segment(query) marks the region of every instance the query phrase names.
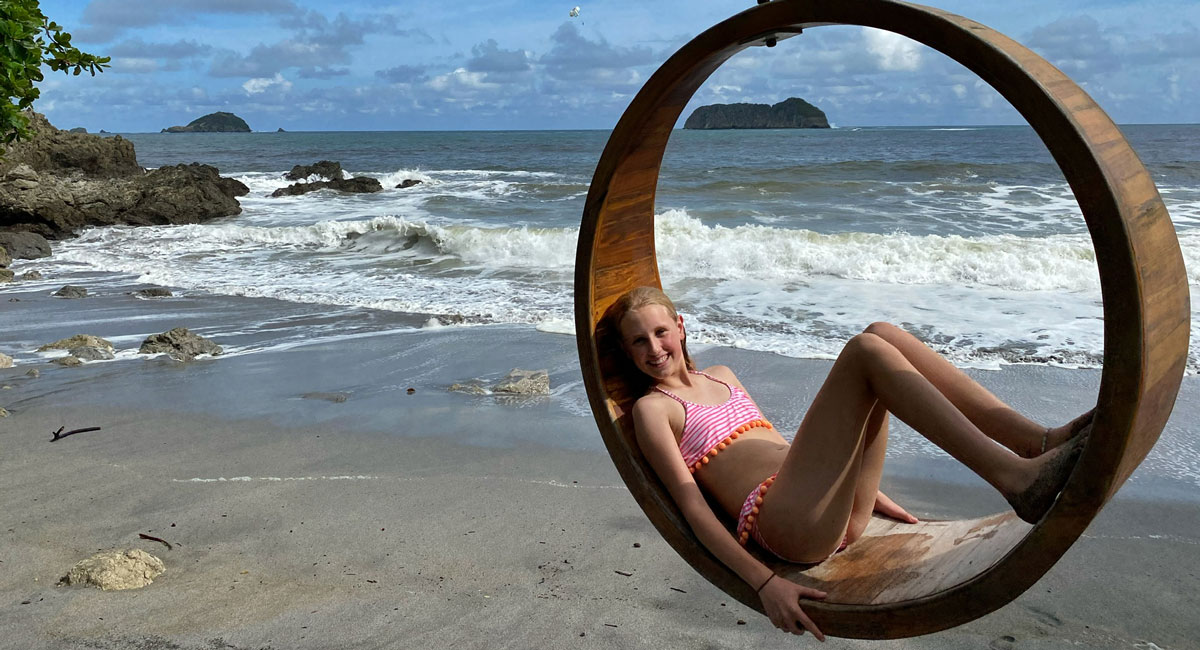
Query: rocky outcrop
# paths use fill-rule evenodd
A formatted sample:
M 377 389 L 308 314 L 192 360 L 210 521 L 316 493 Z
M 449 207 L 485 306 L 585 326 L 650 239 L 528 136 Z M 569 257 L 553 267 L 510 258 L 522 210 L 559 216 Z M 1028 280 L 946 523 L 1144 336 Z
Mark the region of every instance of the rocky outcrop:
M 304 180 L 315 175 L 330 180 L 339 180 L 344 178 L 344 172 L 339 162 L 326 160 L 322 160 L 310 165 L 296 165 L 285 175 L 285 179 L 295 181 Z
M 195 334 L 184 328 L 180 327 L 161 334 L 152 335 L 145 340 L 140 347 L 138 354 L 151 354 L 164 353 L 180 361 L 189 361 L 202 354 L 206 354 L 215 356 L 222 353 L 222 348 L 210 340 Z
M 0 282 L 8 282 L 12 280 L 15 274 L 7 267 L 11 265 L 12 258 L 4 247 L 0 245 Z
M 800 98 L 790 98 L 774 105 L 742 103 L 709 105 L 698 108 L 689 116 L 684 125 L 684 129 L 773 129 L 796 128 L 830 128 L 824 112 Z
M 403 189 L 417 185 L 422 183 L 424 181 L 417 179 L 406 179 L 396 186 L 397 189 Z
M 34 259 L 51 256 L 51 248 L 45 238 L 34 233 L 20 232 L 0 232 L 0 245 L 6 249 L 13 259 Z
M 32 114 L 35 134 L 32 140 L 15 145 L 6 152 L 0 177 L 0 231 L 25 231 L 53 239 L 72 237 L 79 229 L 88 226 L 199 223 L 220 217 L 239 214 L 242 210 L 235 197 L 248 194 L 248 188 L 234 179 L 221 178 L 215 167 L 199 164 L 166 166 L 147 173 L 136 165 L 132 144 L 116 136 L 108 140 L 94 135 L 65 133 L 54 128 L 39 115 Z
M 86 226 L 131 225 L 158 225 L 199 223 L 226 216 L 240 214 L 241 208 L 235 197 L 248 194 L 247 186 L 234 179 L 222 178 L 215 167 L 194 163 L 162 167 L 140 176 L 101 181 L 53 174 L 38 174 L 26 166 L 18 167 L 0 181 L 0 227 L 26 231 L 51 239 L 69 238 Z
M 270 196 L 275 197 L 299 195 L 323 189 L 332 189 L 344 192 L 357 193 L 370 193 L 382 191 L 382 185 L 377 179 L 369 177 L 353 177 L 355 178 L 303 183 L 295 183 L 286 187 L 275 190 Z
M 94 135 L 57 130 L 42 114 L 28 111 L 23 114 L 29 119 L 32 138 L 9 145 L 0 159 L 0 179 L 22 164 L 40 175 L 48 172 L 56 174 L 79 174 L 92 178 L 122 178 L 139 176 L 145 171 L 137 164 L 133 144 L 119 136 L 104 138 Z
M 231 113 L 225 112 L 215 112 L 196 119 L 185 126 L 173 126 L 160 130 L 164 133 L 188 133 L 211 132 L 248 132 L 252 131 L 243 119 Z

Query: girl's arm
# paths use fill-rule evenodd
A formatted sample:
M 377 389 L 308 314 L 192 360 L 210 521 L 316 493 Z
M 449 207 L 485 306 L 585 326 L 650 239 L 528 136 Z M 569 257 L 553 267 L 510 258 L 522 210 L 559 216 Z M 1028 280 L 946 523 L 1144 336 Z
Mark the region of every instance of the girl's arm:
M 641 398 L 634 406 L 633 413 L 636 434 L 641 450 L 680 508 L 693 531 L 707 549 L 748 584 L 757 589 L 768 615 L 776 627 L 798 634 L 807 629 L 823 642 L 824 636 L 799 605 L 800 598 L 825 598 L 824 592 L 801 586 L 773 574 L 772 570 L 750 555 L 732 536 L 713 512 L 681 457 L 670 425 L 667 399 Z

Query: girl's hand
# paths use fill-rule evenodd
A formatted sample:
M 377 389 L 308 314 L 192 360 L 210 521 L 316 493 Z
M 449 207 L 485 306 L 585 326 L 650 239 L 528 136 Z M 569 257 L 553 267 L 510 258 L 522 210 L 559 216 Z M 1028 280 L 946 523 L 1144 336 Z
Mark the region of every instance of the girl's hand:
M 880 491 L 878 492 L 874 507 L 874 511 L 882 515 L 907 523 L 914 524 L 920 522 L 917 518 L 909 513 Z
M 801 636 L 807 629 L 820 641 L 825 642 L 825 636 L 799 605 L 800 598 L 823 599 L 827 596 L 825 592 L 801 586 L 777 575 L 770 579 L 760 590 L 759 594 L 768 617 L 776 628 Z

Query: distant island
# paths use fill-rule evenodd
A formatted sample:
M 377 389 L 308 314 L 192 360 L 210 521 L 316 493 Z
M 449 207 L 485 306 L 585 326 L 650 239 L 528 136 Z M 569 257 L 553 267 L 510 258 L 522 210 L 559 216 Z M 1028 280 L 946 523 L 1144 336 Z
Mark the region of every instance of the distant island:
M 824 112 L 802 99 L 793 97 L 773 105 L 744 103 L 707 105 L 697 108 L 687 119 L 684 125 L 684 129 L 773 129 L 796 128 L 831 128 Z
M 243 119 L 231 113 L 225 112 L 216 112 L 196 119 L 185 126 L 174 126 L 162 129 L 161 133 L 226 132 L 248 132 L 252 131 Z

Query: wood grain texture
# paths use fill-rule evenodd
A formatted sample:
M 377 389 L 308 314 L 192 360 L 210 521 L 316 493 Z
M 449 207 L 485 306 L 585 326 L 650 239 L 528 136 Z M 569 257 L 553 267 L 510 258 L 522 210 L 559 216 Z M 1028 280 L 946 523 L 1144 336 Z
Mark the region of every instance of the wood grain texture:
M 1152 448 L 1168 418 L 1182 378 L 1188 346 L 1190 307 L 1182 256 L 1172 224 L 1149 174 L 1113 122 L 1080 87 L 1035 53 L 979 23 L 936 9 L 890 0 L 776 0 L 744 11 L 700 34 L 667 60 L 639 92 L 616 126 L 599 161 L 585 205 L 577 255 L 575 287 L 577 342 L 590 403 L 609 453 L 632 494 L 667 542 L 703 576 L 738 600 L 761 611 L 757 596 L 699 543 L 640 452 L 625 413 L 632 398 L 594 339 L 598 319 L 617 297 L 637 285 L 660 286 L 654 247 L 654 198 L 663 151 L 685 105 L 708 76 L 734 54 L 773 36 L 784 37 L 825 24 L 863 25 L 901 34 L 948 55 L 989 83 L 1023 115 L 1049 149 L 1076 196 L 1095 248 L 1104 304 L 1104 364 L 1092 437 L 1058 501 L 1037 525 L 1029 526 L 1007 512 L 983 519 L 907 525 L 873 521 L 866 538 L 835 558 L 813 568 L 768 561 L 781 573 L 831 592 L 828 600 L 806 604 L 806 610 L 828 635 L 863 638 L 894 638 L 930 633 L 971 620 L 1006 604 L 1036 582 L 1071 545 Z

